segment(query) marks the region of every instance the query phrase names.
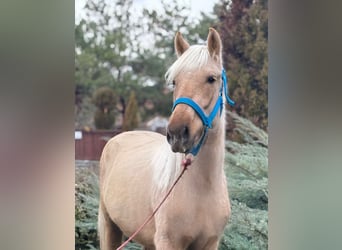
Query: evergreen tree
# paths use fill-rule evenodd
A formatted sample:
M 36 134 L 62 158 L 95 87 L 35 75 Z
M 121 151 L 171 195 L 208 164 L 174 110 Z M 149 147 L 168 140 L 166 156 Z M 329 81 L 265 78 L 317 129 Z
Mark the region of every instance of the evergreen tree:
M 138 106 L 135 93 L 136 92 L 132 91 L 128 102 L 125 114 L 123 124 L 123 131 L 127 131 L 135 129 L 138 125 Z
M 75 39 L 76 43 L 75 54 L 75 74 L 76 88 L 75 92 L 76 100 L 76 120 L 80 119 L 81 110 L 90 105 L 87 102 L 88 98 L 96 88 L 103 86 L 108 86 L 114 88 L 120 105 L 117 105 L 118 111 L 124 118 L 125 107 L 131 90 L 140 91 L 141 87 L 138 83 L 137 79 L 130 67 L 132 41 L 131 37 L 134 29 L 129 10 L 132 5 L 132 0 L 127 1 L 117 0 L 114 2 L 109 2 L 105 0 L 88 0 L 84 8 L 86 17 L 75 26 Z
M 142 104 L 147 100 L 153 103 L 153 108 L 150 110 L 145 110 L 145 117 L 152 114 L 159 114 L 165 116 L 170 116 L 170 108 L 172 105 L 172 93 L 168 90 L 165 82 L 164 75 L 167 69 L 172 63 L 176 59 L 174 51 L 173 39 L 176 32 L 178 30 L 182 27 L 191 26 L 188 17 L 189 8 L 184 5 L 180 5 L 176 0 L 167 2 L 162 0 L 163 11 L 158 12 L 154 10 L 143 9 L 142 18 L 144 21 L 144 25 L 138 25 L 137 29 L 138 40 L 143 37 L 145 44 L 140 44 L 139 49 L 135 51 L 137 56 L 132 60 L 132 65 L 134 72 L 138 75 L 142 85 L 149 83 L 139 95 L 143 100 Z
M 223 54 L 223 58 L 229 79 L 229 87 L 231 95 L 236 102 L 235 110 L 241 115 L 249 119 L 262 129 L 267 130 L 268 120 L 268 57 L 267 53 L 268 31 L 268 21 L 267 0 L 236 0 L 228 1 L 222 0 L 215 8 L 220 21 L 218 28 L 221 34 L 224 49 Z
M 132 1 L 115 0 L 115 2 L 88 0 L 85 9 L 86 17 L 75 26 L 75 36 L 76 46 L 75 50 L 76 112 L 77 123 L 83 125 L 82 121 L 87 121 L 91 119 L 85 119 L 85 114 L 89 109 L 88 97 L 97 88 L 101 86 L 109 86 L 114 89 L 120 105 L 117 105 L 118 111 L 124 118 L 129 97 L 131 91 L 138 93 L 137 98 L 138 105 L 144 107 L 147 102 L 149 109 L 142 109 L 141 116 L 144 119 L 156 114 L 169 116 L 172 103 L 172 94 L 168 89 L 164 77 L 166 71 L 176 58 L 174 50 L 173 41 L 176 31 L 181 31 L 191 44 L 204 43 L 209 28 L 215 20 L 203 13 L 198 23 L 189 18 L 190 11 L 189 6 L 179 4 L 176 0 L 170 2 L 162 1 L 164 11 L 157 12 L 153 10 L 144 9 L 142 13 L 132 13 Z M 80 120 L 81 114 L 84 119 Z

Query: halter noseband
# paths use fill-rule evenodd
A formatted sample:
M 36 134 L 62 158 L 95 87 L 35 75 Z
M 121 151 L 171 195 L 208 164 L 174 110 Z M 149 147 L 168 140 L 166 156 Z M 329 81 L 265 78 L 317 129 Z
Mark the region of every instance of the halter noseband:
M 181 97 L 175 100 L 174 105 L 173 103 L 172 112 L 178 104 L 184 104 L 188 105 L 194 109 L 197 114 L 201 119 L 204 126 L 204 132 L 200 139 L 199 143 L 190 150 L 190 153 L 195 156 L 197 155 L 206 138 L 207 134 L 209 128 L 212 128 L 212 123 L 216 116 L 219 110 L 220 110 L 220 117 L 222 112 L 224 102 L 223 101 L 222 93 L 224 92 L 225 97 L 227 101 L 231 106 L 235 106 L 235 101 L 231 100 L 228 94 L 228 83 L 225 70 L 223 68 L 222 71 L 222 75 L 221 73 L 222 81 L 222 85 L 220 89 L 219 96 L 213 109 L 209 115 L 207 116 L 199 105 L 194 101 L 190 98 L 186 97 Z

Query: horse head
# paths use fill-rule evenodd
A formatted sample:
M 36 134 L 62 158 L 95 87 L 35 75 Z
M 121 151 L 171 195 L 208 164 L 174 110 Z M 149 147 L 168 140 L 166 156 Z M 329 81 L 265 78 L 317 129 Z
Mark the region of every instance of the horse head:
M 210 27 L 206 45 L 196 45 L 190 46 L 178 31 L 174 40 L 175 50 L 178 58 L 169 69 L 166 74 L 166 78 L 167 82 L 172 83 L 174 89 L 173 96 L 174 105 L 167 129 L 167 139 L 173 152 L 188 153 L 192 153 L 196 147 L 204 141 L 206 132 L 208 128 L 214 128 L 218 124 L 219 114 L 222 110 L 222 46 L 220 37 L 218 33 L 215 29 Z M 205 121 L 207 117 L 212 121 Z

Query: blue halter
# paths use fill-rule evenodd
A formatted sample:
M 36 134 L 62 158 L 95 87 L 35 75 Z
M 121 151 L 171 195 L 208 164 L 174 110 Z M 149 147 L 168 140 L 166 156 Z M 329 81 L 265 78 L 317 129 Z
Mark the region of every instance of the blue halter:
M 236 105 L 234 101 L 230 99 L 228 91 L 228 83 L 225 70 L 223 68 L 222 71 L 222 85 L 220 89 L 219 96 L 213 109 L 209 115 L 207 116 L 199 105 L 194 101 L 190 98 L 186 97 L 181 97 L 175 100 L 174 105 L 173 103 L 172 112 L 178 104 L 184 104 L 188 105 L 194 109 L 197 114 L 201 119 L 204 126 L 204 132 L 201 138 L 200 139 L 199 143 L 190 150 L 190 153 L 195 156 L 197 155 L 207 136 L 208 129 L 212 127 L 212 123 L 216 116 L 219 110 L 220 110 L 220 117 L 222 112 L 224 102 L 223 101 L 222 93 L 224 92 L 225 97 L 227 101 L 231 106 L 232 106 Z

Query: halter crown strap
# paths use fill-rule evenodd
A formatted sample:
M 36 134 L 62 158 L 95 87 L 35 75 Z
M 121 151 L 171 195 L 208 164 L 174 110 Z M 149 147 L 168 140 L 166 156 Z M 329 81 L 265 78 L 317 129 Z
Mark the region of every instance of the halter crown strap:
M 234 106 L 235 104 L 235 102 L 229 97 L 228 82 L 228 78 L 226 77 L 226 73 L 225 69 L 222 69 L 222 77 L 223 85 L 223 89 L 225 96 L 226 99 L 229 104 L 229 105 Z M 221 90 L 222 92 L 222 87 Z
M 235 102 L 229 98 L 228 89 L 227 84 L 228 86 L 228 83 L 225 70 L 223 68 L 222 73 L 222 85 L 219 94 L 219 96 L 211 113 L 207 116 L 199 105 L 194 101 L 190 98 L 186 97 L 181 97 L 175 100 L 174 105 L 173 103 L 172 112 L 178 104 L 185 104 L 193 108 L 197 114 L 201 119 L 204 126 L 204 132 L 200 139 L 199 143 L 191 149 L 190 153 L 196 156 L 204 142 L 207 136 L 208 129 L 212 127 L 212 123 L 216 116 L 219 110 L 220 110 L 220 115 L 222 114 L 223 104 L 224 104 L 222 96 L 222 92 L 224 92 L 225 97 L 227 101 L 231 106 L 235 106 Z

